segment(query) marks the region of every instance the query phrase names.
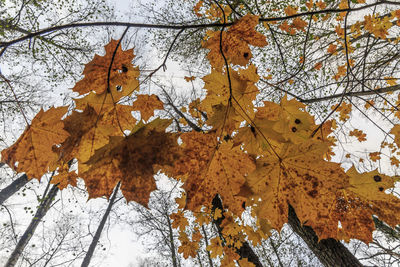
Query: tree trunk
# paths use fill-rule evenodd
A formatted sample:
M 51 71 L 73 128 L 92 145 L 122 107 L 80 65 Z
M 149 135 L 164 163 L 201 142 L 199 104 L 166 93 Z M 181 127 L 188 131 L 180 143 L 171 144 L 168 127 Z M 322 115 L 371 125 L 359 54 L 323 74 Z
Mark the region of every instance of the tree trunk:
M 18 242 L 14 250 L 10 256 L 5 266 L 6 267 L 11 267 L 15 266 L 24 249 L 30 240 L 34 233 L 39 223 L 46 214 L 59 190 L 57 185 L 53 185 L 50 191 L 46 194 L 47 191 L 50 184 L 49 184 L 45 191 L 44 196 L 40 205 L 31 221 L 31 222 Z
M 318 237 L 317 236 L 311 227 L 302 225 L 301 224 L 293 208 L 289 205 L 289 224 L 297 235 L 301 237 L 318 258 L 324 266 L 335 267 L 351 266 L 352 267 L 363 266 L 353 254 L 340 242 L 336 240 L 331 238 L 318 241 Z
M 26 175 L 26 173 L 15 180 L 9 185 L 0 191 L 0 205 L 21 188 L 28 183 L 29 180 L 28 179 Z
M 118 190 L 120 186 L 120 182 L 119 181 L 109 202 L 108 206 L 98 227 L 83 261 L 81 267 L 85 267 L 89 266 L 89 264 L 94 253 L 96 247 L 101 235 L 103 229 L 112 207 L 115 202 L 116 197 Z
M 251 247 L 248 242 L 243 242 L 242 246 L 240 249 L 236 249 L 236 253 L 242 258 L 247 258 L 248 261 L 252 263 L 257 267 L 263 267 L 257 255 Z M 218 230 L 219 235 L 222 236 L 222 229 L 221 224 L 223 220 L 225 217 L 223 214 L 224 209 L 223 206 L 222 202 L 219 196 L 220 195 L 216 195 L 213 200 L 212 203 L 212 210 L 214 210 L 218 208 L 222 211 L 222 217 L 216 220 L 213 220 L 213 222 L 216 226 Z
M 171 223 L 170 218 L 166 213 L 165 216 L 167 220 L 168 224 L 169 236 L 170 247 L 171 249 L 172 263 L 174 267 L 177 267 L 177 260 L 174 241 L 173 235 L 173 231 Z

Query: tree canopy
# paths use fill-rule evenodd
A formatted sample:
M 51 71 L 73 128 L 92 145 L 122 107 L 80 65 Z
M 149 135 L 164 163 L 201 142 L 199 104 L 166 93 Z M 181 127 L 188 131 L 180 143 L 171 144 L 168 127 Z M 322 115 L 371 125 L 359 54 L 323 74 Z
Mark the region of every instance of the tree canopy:
M 198 20 L 167 24 L 151 24 L 120 22 L 86 22 L 52 26 L 10 38 L 0 44 L 1 54 L 5 54 L 16 45 L 66 29 L 109 25 L 127 27 L 119 40 L 110 40 L 105 46 L 103 55 L 96 54 L 85 66 L 82 79 L 70 90 L 76 93 L 71 105 L 41 110 L 31 121 L 25 115 L 26 129 L 15 143 L 1 152 L 1 160 L 17 172 L 26 173 L 29 179 L 40 179 L 47 172 L 57 172 L 51 182 L 61 189 L 76 185 L 78 177 L 84 181 L 90 198 L 110 197 L 117 184 L 126 200 L 136 202 L 147 207 L 151 192 L 156 189 L 154 174 L 162 173 L 181 182 L 184 193 L 177 200 L 180 209 L 171 216 L 173 227 L 179 229 L 180 251 L 186 257 L 195 257 L 201 235 L 201 230 L 188 234 L 184 229 L 189 225 L 187 215 L 195 215 L 195 230 L 213 221 L 221 234 L 212 238 L 207 248 L 213 257 L 219 257 L 223 266 L 231 266 L 236 262 L 241 266 L 258 265 L 257 261 L 241 252 L 250 243 L 256 245 L 269 236 L 272 229 L 279 230 L 295 216 L 303 226 L 311 227 L 319 240 L 330 239 L 348 241 L 354 238 L 370 244 L 376 218 L 393 228 L 400 223 L 400 201 L 394 190 L 398 177 L 400 138 L 398 80 L 398 50 L 400 15 L 399 3 L 390 1 L 308 1 L 286 2 L 270 1 L 198 1 L 193 7 L 192 13 Z M 209 63 L 206 74 L 182 76 L 182 83 L 195 85 L 202 84 L 202 96 L 175 103 L 172 95 L 162 84 L 159 93 L 149 93 L 143 86 L 166 66 L 169 55 L 180 48 L 181 35 L 202 33 L 201 48 Z M 130 28 L 149 28 L 174 31 L 163 63 L 145 75 L 140 67 L 133 64 L 135 49 L 122 49 L 121 42 Z M 369 139 L 378 146 L 374 150 L 352 153 L 349 143 L 360 143 L 359 147 Z M 367 119 L 383 139 L 370 137 L 371 130 L 353 121 Z M 11 91 L 14 86 L 2 75 Z

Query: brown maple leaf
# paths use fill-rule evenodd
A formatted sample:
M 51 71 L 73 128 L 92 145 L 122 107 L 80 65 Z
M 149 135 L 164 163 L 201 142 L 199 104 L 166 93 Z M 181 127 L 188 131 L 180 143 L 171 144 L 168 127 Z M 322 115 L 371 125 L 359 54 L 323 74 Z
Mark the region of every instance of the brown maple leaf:
M 132 131 L 130 135 L 126 137 L 118 136 L 111 136 L 107 145 L 100 148 L 95 153 L 85 164 L 91 167 L 88 170 L 80 175 L 85 182 L 90 198 L 105 196 L 109 197 L 118 181 L 121 181 L 121 190 L 127 201 L 135 201 L 146 206 L 151 192 L 156 189 L 156 185 L 153 176 L 163 165 L 172 165 L 180 150 L 177 143 L 177 135 L 165 132 L 166 127 L 171 123 L 171 120 L 165 120 L 157 119 L 147 124 L 139 123 Z

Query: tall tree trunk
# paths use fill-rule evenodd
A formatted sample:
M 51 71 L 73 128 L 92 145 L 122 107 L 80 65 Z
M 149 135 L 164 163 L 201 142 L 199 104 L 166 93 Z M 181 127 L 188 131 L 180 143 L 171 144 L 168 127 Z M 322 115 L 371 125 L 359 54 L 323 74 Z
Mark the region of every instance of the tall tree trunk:
M 50 185 L 49 183 L 43 195 L 44 196 L 40 205 L 31 221 L 31 222 L 18 242 L 14 250 L 10 256 L 5 266 L 6 267 L 11 267 L 15 266 L 23 251 L 33 235 L 39 223 L 46 214 L 59 190 L 57 185 L 53 185 L 49 192 L 47 193 L 48 189 Z
M 252 263 L 257 267 L 263 267 L 263 266 L 260 261 L 259 258 L 252 248 L 248 242 L 243 242 L 243 243 L 241 247 L 242 248 L 236 249 L 236 253 L 242 258 L 247 258 L 248 261 Z M 212 202 L 212 210 L 214 210 L 217 208 L 221 210 L 222 211 L 222 217 L 216 220 L 213 220 L 214 225 L 217 227 L 218 232 L 221 237 L 222 235 L 222 229 L 221 224 L 223 220 L 225 217 L 223 214 L 224 209 L 223 206 L 222 202 L 219 196 L 220 195 L 215 195 L 215 196 Z
M 27 174 L 23 174 L 9 185 L 0 191 L 0 205 L 11 196 L 15 193 L 21 188 L 28 183 L 29 180 L 28 179 L 26 175 Z
M 120 182 L 118 182 L 118 183 L 109 202 L 108 206 L 97 229 L 87 252 L 81 265 L 82 267 L 86 267 L 90 265 L 89 264 L 93 255 L 98 242 L 100 238 L 101 234 L 113 205 L 115 202 L 116 197 L 118 190 L 120 186 Z
M 176 251 L 173 237 L 173 230 L 171 224 L 170 218 L 167 213 L 166 215 L 165 213 L 166 220 L 167 218 L 169 233 L 169 239 L 171 251 L 172 259 L 172 263 L 174 267 L 176 267 L 178 266 L 177 263 Z
M 318 258 L 324 266 L 335 267 L 351 266 L 352 267 L 363 266 L 353 254 L 340 242 L 336 240 L 331 238 L 318 241 L 318 237 L 317 236 L 311 227 L 302 225 L 301 224 L 293 208 L 289 205 L 289 224 L 297 235 L 301 237 Z

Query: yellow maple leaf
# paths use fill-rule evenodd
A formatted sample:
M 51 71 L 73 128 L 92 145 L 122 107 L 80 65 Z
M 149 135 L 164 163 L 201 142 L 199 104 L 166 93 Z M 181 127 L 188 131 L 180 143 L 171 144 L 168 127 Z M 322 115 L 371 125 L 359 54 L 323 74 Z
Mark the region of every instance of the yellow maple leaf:
M 342 66 L 338 66 L 337 71 L 337 72 L 333 77 L 336 81 L 340 79 L 342 77 L 346 75 L 347 71 L 347 66 L 345 65 L 340 65 Z
M 307 22 L 302 19 L 298 17 L 294 19 L 293 20 L 293 21 L 291 25 L 291 26 L 297 30 L 300 30 L 305 31 L 305 29 L 304 29 L 308 24 Z
M 372 241 L 372 232 L 375 228 L 372 215 L 375 215 L 393 227 L 398 224 L 400 217 L 400 199 L 390 194 L 385 193 L 385 189 L 393 188 L 395 182 L 399 180 L 379 173 L 376 170 L 371 172 L 359 173 L 354 166 L 346 172 L 349 178 L 349 185 L 343 190 L 339 191 L 335 207 L 330 216 L 336 220 L 340 220 L 342 228 L 342 233 L 346 234 L 348 240 L 353 237 L 368 243 Z
M 189 223 L 187 219 L 182 211 L 177 211 L 179 212 L 174 213 L 169 216 L 173 221 L 172 224 L 173 228 L 178 229 L 180 228 L 182 232 L 183 231 L 184 231 L 187 225 L 188 227 Z
M 328 217 L 329 213 L 328 207 L 335 201 L 335 191 L 343 187 L 345 175 L 339 164 L 324 161 L 323 156 L 327 151 L 328 145 L 313 140 L 309 140 L 298 145 L 293 144 L 283 145 L 276 152 L 279 158 L 275 155 L 263 157 L 257 160 L 257 169 L 247 177 L 247 182 L 257 198 L 259 197 L 263 200 L 257 202 L 256 213 L 258 217 L 268 220 L 272 227 L 276 229 L 280 229 L 287 222 L 288 204 L 293 206 L 301 222 L 305 222 L 318 232 L 319 228 L 324 226 L 326 222 L 321 223 L 322 218 Z M 337 222 L 330 222 L 337 227 Z M 330 177 L 329 181 L 325 177 Z
M 315 70 L 320 70 L 322 67 L 322 62 L 319 62 L 315 64 L 314 67 Z
M 65 188 L 69 185 L 76 187 L 77 185 L 77 180 L 78 176 L 76 172 L 75 171 L 71 171 L 70 173 L 69 169 L 68 164 L 66 164 L 59 170 L 58 171 L 58 175 L 53 176 L 53 177 L 50 182 L 52 184 L 58 184 L 58 188 L 61 190 Z
M 334 54 L 336 52 L 337 48 L 337 46 L 333 44 L 330 44 L 327 50 L 328 53 L 330 54 Z
M 317 3 L 316 1 L 316 6 L 320 9 L 322 10 L 326 8 L 326 4 L 325 1 L 318 1 Z

